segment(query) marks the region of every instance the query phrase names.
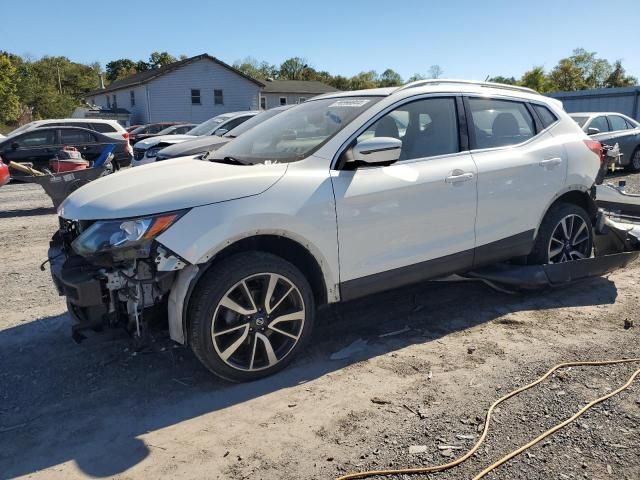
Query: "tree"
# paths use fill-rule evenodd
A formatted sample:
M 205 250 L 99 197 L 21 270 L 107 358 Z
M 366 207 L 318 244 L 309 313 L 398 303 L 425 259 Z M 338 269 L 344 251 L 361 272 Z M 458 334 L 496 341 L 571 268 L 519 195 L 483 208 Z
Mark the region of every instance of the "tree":
M 548 84 L 546 74 L 542 66 L 535 66 L 530 70 L 524 73 L 521 79 L 518 83 L 522 86 L 527 87 L 542 93 L 546 92 Z
M 109 61 L 106 65 L 106 79 L 110 82 L 129 76 L 137 72 L 136 63 L 132 60 L 125 58 Z
M 0 122 L 5 123 L 11 123 L 17 120 L 21 111 L 20 104 L 20 100 L 17 93 L 17 87 L 16 82 L 17 72 L 15 67 L 11 61 L 9 56 L 0 53 L 0 106 Z
M 177 61 L 175 57 L 171 55 L 167 52 L 152 52 L 149 57 L 149 64 L 151 69 L 159 68 L 168 65 Z
M 423 75 L 425 74 L 418 73 L 414 73 L 410 78 L 409 76 L 408 82 L 423 80 L 427 79 L 427 76 Z
M 440 66 L 436 64 L 432 65 L 429 69 L 429 78 L 434 79 L 436 79 L 441 78 L 444 72 Z
M 584 78 L 582 69 L 574 62 L 570 58 L 560 59 L 558 64 L 550 73 L 548 77 L 550 90 L 555 91 L 570 91 L 581 90 L 587 88 Z
M 264 61 L 260 62 L 252 57 L 246 57 L 244 60 L 236 61 L 233 65 L 233 67 L 245 74 L 253 78 L 261 80 L 265 80 L 269 78 L 277 78 L 279 68 Z
M 386 69 L 380 76 L 378 82 L 379 87 L 386 87 L 399 86 L 403 84 L 403 79 L 398 73 L 391 69 Z
M 621 60 L 616 60 L 614 63 L 613 68 L 610 74 L 604 83 L 604 86 L 608 88 L 622 87 L 635 86 L 638 82 L 637 78 L 627 75 L 625 70 L 622 65 Z
M 372 70 L 367 72 L 361 72 L 351 78 L 349 82 L 350 86 L 349 90 L 356 90 L 374 88 L 378 87 L 378 76 L 376 72 Z
M 496 77 L 491 77 L 487 80 L 490 82 L 505 84 L 510 85 L 515 85 L 518 83 L 515 77 L 494 76 Z
M 308 68 L 307 61 L 303 58 L 298 57 L 294 57 L 284 61 L 280 66 L 278 78 L 286 80 L 304 80 L 305 72 Z

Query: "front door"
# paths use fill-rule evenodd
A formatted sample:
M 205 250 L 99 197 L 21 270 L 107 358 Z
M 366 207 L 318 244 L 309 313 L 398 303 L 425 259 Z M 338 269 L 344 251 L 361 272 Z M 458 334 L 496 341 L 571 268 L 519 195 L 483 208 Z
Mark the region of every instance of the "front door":
M 33 163 L 36 168 L 48 167 L 49 160 L 55 156 L 56 150 L 56 132 L 55 128 L 38 128 L 17 136 L 9 143 L 2 153 L 3 158 L 8 161 Z
M 400 161 L 388 166 L 361 166 L 332 172 L 337 214 L 341 289 L 343 298 L 347 299 L 468 268 L 472 263 L 475 241 L 474 228 L 476 212 L 476 168 L 470 153 L 461 151 L 455 97 L 430 97 L 406 103 L 379 119 L 357 138 L 357 142 L 372 137 L 394 137 L 403 141 Z

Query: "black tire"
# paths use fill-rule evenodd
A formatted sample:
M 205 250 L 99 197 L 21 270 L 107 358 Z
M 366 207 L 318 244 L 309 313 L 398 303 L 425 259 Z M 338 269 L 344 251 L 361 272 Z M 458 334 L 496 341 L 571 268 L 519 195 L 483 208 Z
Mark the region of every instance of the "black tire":
M 539 229 L 532 252 L 528 255 L 527 263 L 532 264 L 543 264 L 552 263 L 550 258 L 550 246 L 552 239 L 557 227 L 561 227 L 560 222 L 567 217 L 576 216 L 580 217 L 585 224 L 588 237 L 585 242 L 580 244 L 580 250 L 586 257 L 590 257 L 593 247 L 593 228 L 592 223 L 586 211 L 579 206 L 569 203 L 557 203 L 550 208 L 543 220 Z M 554 263 L 561 263 L 554 260 Z
M 312 290 L 307 280 L 298 268 L 281 258 L 271 254 L 260 252 L 248 252 L 234 255 L 211 267 L 198 282 L 190 301 L 188 334 L 191 347 L 196 356 L 206 368 L 219 377 L 234 382 L 251 381 L 271 375 L 286 367 L 299 351 L 303 349 L 309 340 L 313 328 L 315 313 L 315 304 Z M 270 313 L 277 312 L 283 303 L 295 304 L 293 310 L 303 311 L 303 319 L 296 334 L 298 339 L 288 351 L 285 344 L 278 348 L 277 341 L 292 341 L 270 330 L 269 323 L 282 314 L 275 315 L 269 320 L 267 315 L 256 313 L 246 317 L 220 304 L 224 298 L 229 298 L 241 282 L 249 283 L 249 288 L 242 290 L 250 294 L 252 303 L 266 310 L 266 291 L 262 300 L 256 299 L 257 291 L 253 291 L 251 287 L 257 284 L 264 284 L 266 275 L 280 277 L 278 288 L 290 285 L 298 289 L 290 293 L 296 298 L 281 297 L 288 300 L 277 304 Z M 233 354 L 225 361 L 219 352 L 221 340 L 214 340 L 213 330 L 217 327 L 223 323 L 223 330 L 237 328 L 238 337 L 231 341 L 231 346 L 235 344 L 243 334 L 248 335 L 235 349 Z M 268 357 L 266 342 L 270 347 L 272 353 L 280 348 L 283 357 L 271 366 L 271 359 L 265 359 L 268 365 L 252 370 L 258 342 L 257 336 L 261 339 L 260 345 L 262 357 Z M 254 353 L 248 370 L 230 364 L 236 354 L 245 353 L 251 356 L 247 348 Z M 253 325 L 252 332 L 247 334 L 242 325 Z M 261 327 L 256 327 L 259 320 L 263 317 Z M 269 335 L 269 342 L 261 340 Z M 233 333 L 221 335 L 237 335 Z M 276 348 L 271 342 L 273 338 Z
M 640 172 L 640 147 L 637 147 L 635 151 L 633 153 L 630 159 L 629 163 L 626 167 L 627 170 L 633 172 Z

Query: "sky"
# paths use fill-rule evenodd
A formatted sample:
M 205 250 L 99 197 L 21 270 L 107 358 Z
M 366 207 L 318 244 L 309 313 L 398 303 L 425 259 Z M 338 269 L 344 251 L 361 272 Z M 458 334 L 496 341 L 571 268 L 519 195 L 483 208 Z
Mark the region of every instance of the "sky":
M 64 56 L 81 63 L 99 62 L 104 66 L 110 60 L 119 58 L 146 59 L 152 51 L 167 51 L 175 56 L 208 53 L 228 63 L 250 57 L 276 64 L 292 56 L 304 57 L 314 69 L 350 76 L 362 71 L 394 69 L 406 79 L 414 73 L 428 73 L 430 65 L 439 64 L 447 78 L 484 79 L 488 76 L 518 76 L 536 64 L 551 69 L 559 59 L 570 55 L 574 48 L 582 47 L 610 61 L 621 59 L 628 73 L 640 78 L 640 41 L 631 34 L 640 24 L 639 0 L 538 0 L 534 2 L 491 0 L 451 0 L 447 1 L 411 0 L 328 0 L 214 1 L 172 0 L 99 2 L 95 1 L 8 0 L 0 8 L 0 49 L 37 58 L 44 55 Z

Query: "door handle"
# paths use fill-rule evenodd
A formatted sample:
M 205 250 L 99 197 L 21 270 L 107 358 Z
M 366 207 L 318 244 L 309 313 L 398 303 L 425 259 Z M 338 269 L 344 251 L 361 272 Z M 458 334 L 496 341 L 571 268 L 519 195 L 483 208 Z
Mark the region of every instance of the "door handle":
M 539 164 L 542 167 L 546 167 L 558 165 L 562 163 L 562 159 L 559 157 L 554 157 L 556 158 L 551 158 L 540 161 Z
M 474 178 L 474 174 L 470 172 L 461 173 L 453 172 L 454 174 L 449 176 L 445 178 L 445 182 L 448 183 L 452 184 L 464 182 L 472 180 Z

